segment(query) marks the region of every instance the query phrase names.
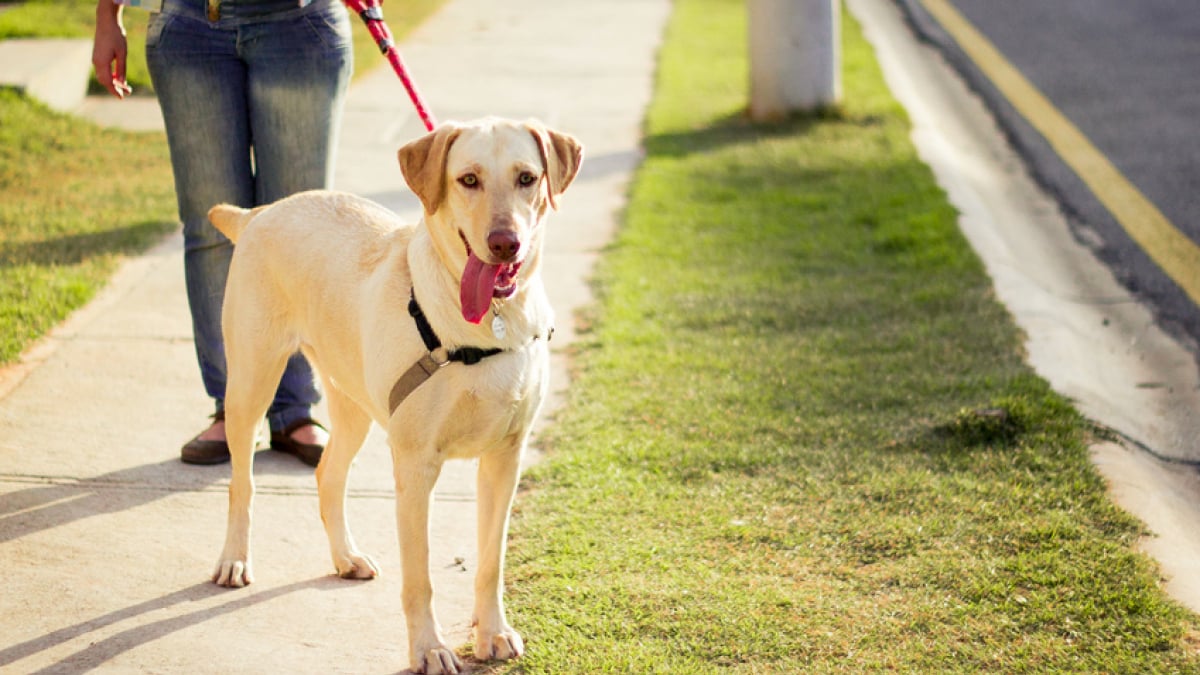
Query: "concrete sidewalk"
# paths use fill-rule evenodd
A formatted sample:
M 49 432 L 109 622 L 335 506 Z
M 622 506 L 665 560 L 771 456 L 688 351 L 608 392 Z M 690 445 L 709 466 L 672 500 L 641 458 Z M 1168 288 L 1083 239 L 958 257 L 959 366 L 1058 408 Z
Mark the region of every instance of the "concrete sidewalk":
M 179 446 L 203 426 L 209 409 L 194 362 L 182 275 L 181 242 L 177 236 L 125 266 L 108 289 L 43 342 L 0 401 L 0 563 L 11 572 L 0 606 L 0 671 L 75 672 L 90 669 L 163 672 L 397 672 L 407 666 L 390 462 L 382 432 L 373 430 L 351 476 L 350 514 L 358 542 L 381 563 L 385 574 L 373 582 L 348 582 L 333 576 L 311 470 L 289 457 L 258 453 L 254 548 L 257 582 L 247 589 L 222 590 L 207 581 L 224 539 L 228 467 L 187 467 L 178 461 Z M 536 117 L 583 140 L 588 154 L 581 174 L 552 218 L 544 274 L 558 316 L 551 415 L 566 386 L 565 351 L 573 337 L 573 311 L 589 299 L 586 280 L 598 253 L 611 236 L 631 172 L 638 162 L 642 113 L 651 93 L 656 50 L 670 7 L 668 0 L 545 0 L 517 5 L 479 0 L 453 0 L 401 45 L 406 62 L 438 119 L 468 119 L 485 115 Z M 394 156 L 399 145 L 425 132 L 396 76 L 384 65 L 352 87 L 342 134 L 336 187 L 371 197 L 415 221 L 419 205 L 404 185 Z M 436 489 L 431 562 L 439 617 L 454 646 L 468 638 L 475 557 L 474 470 L 470 463 L 450 463 Z M 527 648 L 538 649 L 538 635 L 526 634 Z

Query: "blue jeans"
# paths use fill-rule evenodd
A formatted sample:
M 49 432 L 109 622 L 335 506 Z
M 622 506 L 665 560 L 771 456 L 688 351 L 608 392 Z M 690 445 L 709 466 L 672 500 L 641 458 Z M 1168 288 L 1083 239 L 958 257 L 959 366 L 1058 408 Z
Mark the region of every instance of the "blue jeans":
M 209 21 L 205 0 L 165 0 L 161 13 L 152 14 L 146 41 L 147 62 L 164 117 L 184 238 L 184 267 L 196 352 L 203 382 L 218 411 L 223 409 L 227 371 L 219 317 L 233 245 L 208 222 L 207 210 L 221 202 L 247 207 L 267 204 L 302 190 L 331 187 L 336 143 L 347 85 L 353 68 L 349 16 L 340 0 L 315 0 L 303 8 L 298 0 L 221 0 L 217 20 Z M 312 369 L 302 355 L 296 353 L 289 362 L 267 415 L 273 431 L 308 416 L 321 395 Z

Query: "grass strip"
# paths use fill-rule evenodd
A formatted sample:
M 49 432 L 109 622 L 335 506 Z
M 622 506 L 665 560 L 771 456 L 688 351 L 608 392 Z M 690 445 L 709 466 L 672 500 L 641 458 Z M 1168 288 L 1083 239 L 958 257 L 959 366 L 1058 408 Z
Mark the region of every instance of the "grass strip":
M 88 300 L 103 286 L 123 256 L 140 253 L 177 226 L 173 182 L 164 135 L 104 130 L 76 118 L 55 112 L 10 90 L 0 89 L 0 364 L 14 362 L 28 344 L 43 335 Z
M 145 251 L 178 225 L 174 191 L 165 134 L 102 129 L 85 120 L 58 113 L 11 90 L 0 88 L 0 366 L 16 361 L 24 349 L 89 300 L 104 285 L 123 257 Z M 0 13 L 0 37 L 91 37 L 94 25 L 94 0 L 27 0 Z M 144 37 L 148 13 L 133 8 L 124 12 L 130 47 L 129 78 L 137 93 L 151 93 L 144 57 Z M 442 4 L 443 0 L 415 0 L 388 7 L 388 21 L 398 40 Z M 382 63 L 382 57 L 355 16 L 356 71 L 360 74 Z
M 770 126 L 743 121 L 747 84 L 744 3 L 734 0 L 677 0 L 662 53 L 654 100 L 647 121 L 646 158 L 634 181 L 623 228 L 605 258 L 597 283 L 600 299 L 580 344 L 571 401 L 549 435 L 550 458 L 529 472 L 514 520 L 508 572 L 510 618 L 526 637 L 527 657 L 492 672 L 552 673 L 855 672 L 1197 672 L 1196 617 L 1164 596 L 1153 562 L 1132 548 L 1143 527 L 1111 503 L 1087 456 L 1092 427 L 1023 362 L 1020 333 L 994 297 L 984 269 L 956 228 L 956 214 L 911 146 L 906 114 L 888 94 L 871 51 L 850 16 L 844 16 L 844 107 Z

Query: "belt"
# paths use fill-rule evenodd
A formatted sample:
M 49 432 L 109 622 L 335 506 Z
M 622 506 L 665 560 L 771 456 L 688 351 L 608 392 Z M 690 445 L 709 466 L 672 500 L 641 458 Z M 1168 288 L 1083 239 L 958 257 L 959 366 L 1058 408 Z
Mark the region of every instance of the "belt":
M 222 0 L 205 0 L 206 10 L 206 17 L 211 22 L 216 22 L 220 19 L 222 14 L 221 9 Z M 286 3 L 292 4 L 293 8 L 303 8 L 313 3 L 314 0 L 294 0 L 294 3 Z M 284 10 L 283 3 L 270 3 L 273 5 L 277 4 L 282 5 L 278 8 Z

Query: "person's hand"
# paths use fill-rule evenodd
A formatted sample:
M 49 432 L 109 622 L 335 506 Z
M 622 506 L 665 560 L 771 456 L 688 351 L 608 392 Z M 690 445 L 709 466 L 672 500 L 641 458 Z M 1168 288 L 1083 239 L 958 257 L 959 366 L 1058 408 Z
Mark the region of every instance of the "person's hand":
M 92 60 L 98 81 L 113 95 L 122 99 L 133 91 L 126 81 L 126 59 L 128 51 L 126 37 L 121 15 L 122 7 L 111 0 L 98 0 L 96 12 L 96 24 Z

